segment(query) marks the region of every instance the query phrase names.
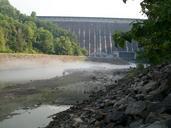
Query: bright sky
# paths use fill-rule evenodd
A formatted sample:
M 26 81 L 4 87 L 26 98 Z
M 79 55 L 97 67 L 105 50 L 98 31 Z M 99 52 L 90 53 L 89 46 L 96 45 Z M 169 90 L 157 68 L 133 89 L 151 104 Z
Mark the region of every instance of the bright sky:
M 9 0 L 11 4 L 23 13 L 30 15 L 32 11 L 35 11 L 36 12 L 38 16 L 74 16 L 93 17 L 105 17 L 124 18 L 144 18 L 146 17 L 142 15 L 140 5 L 140 1 L 143 1 L 141 0 L 128 0 L 127 4 L 124 4 L 122 0 Z

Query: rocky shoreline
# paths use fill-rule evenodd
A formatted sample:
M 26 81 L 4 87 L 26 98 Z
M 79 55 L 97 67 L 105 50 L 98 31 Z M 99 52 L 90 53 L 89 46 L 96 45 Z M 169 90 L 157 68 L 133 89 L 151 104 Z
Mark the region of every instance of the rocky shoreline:
M 124 78 L 118 81 L 113 82 L 112 84 L 107 86 L 105 90 L 101 90 L 96 93 L 93 93 L 90 97 L 90 99 L 83 102 L 74 106 L 68 110 L 55 115 L 53 118 L 53 121 L 45 128 L 171 128 L 171 64 L 164 64 L 153 67 L 149 67 L 143 70 L 138 73 L 130 73 Z

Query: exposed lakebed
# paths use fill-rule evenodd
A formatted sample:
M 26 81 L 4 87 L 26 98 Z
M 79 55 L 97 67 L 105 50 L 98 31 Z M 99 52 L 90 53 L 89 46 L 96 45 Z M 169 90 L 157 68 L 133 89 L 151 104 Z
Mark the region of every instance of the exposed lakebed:
M 67 109 L 66 105 L 72 105 L 76 103 L 76 102 L 80 102 L 88 98 L 89 94 L 93 91 L 97 91 L 104 88 L 112 82 L 123 77 L 125 73 L 125 69 L 136 65 L 115 65 L 104 63 L 88 62 L 78 61 L 76 62 L 55 62 L 46 64 L 34 65 L 30 62 L 21 62 L 16 66 L 0 70 L 0 106 L 0 119 L 2 120 L 0 123 L 0 128 L 11 128 L 11 124 L 13 128 L 23 128 L 22 124 L 23 125 L 27 126 L 30 124 L 32 124 L 36 126 L 28 126 L 34 128 L 40 127 L 45 124 L 46 125 L 52 120 L 46 117 Z M 38 123 L 34 124 L 34 122 L 30 116 L 36 114 L 35 118 L 39 120 Z M 29 110 L 23 110 L 19 108 L 25 108 L 26 106 Z M 36 105 L 39 105 L 39 107 L 32 107 Z M 15 115 L 16 111 L 20 115 Z M 4 119 L 9 116 L 11 118 Z

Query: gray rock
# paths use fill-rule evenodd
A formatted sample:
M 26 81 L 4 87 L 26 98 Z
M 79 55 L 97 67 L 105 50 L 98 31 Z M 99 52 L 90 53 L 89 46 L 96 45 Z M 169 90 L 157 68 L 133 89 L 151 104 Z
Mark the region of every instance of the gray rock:
M 163 104 L 166 110 L 164 110 L 170 113 L 171 111 L 171 94 L 170 94 L 164 99 Z
M 96 127 L 100 125 L 100 122 L 98 121 L 96 121 L 95 124 Z
M 104 119 L 105 115 L 105 113 L 99 112 L 98 111 L 95 115 L 95 119 L 99 121 L 103 119 Z
M 127 107 L 125 112 L 126 114 L 137 115 L 141 114 L 146 107 L 146 106 L 145 102 L 141 101 L 136 102 L 130 103 Z
M 150 113 L 147 117 L 145 121 L 145 123 L 150 123 L 150 124 L 157 121 L 165 121 L 169 119 L 171 119 L 171 115 L 165 114 L 164 114 Z
M 171 118 L 167 120 L 166 123 L 167 127 L 170 128 L 171 128 Z
M 123 122 L 122 123 L 126 120 L 126 115 L 122 112 L 121 112 L 115 111 L 117 112 L 112 112 L 108 113 L 105 119 L 106 124 L 107 123 L 112 122 L 119 123 Z
M 140 125 L 139 127 L 136 128 L 145 128 L 149 125 L 145 124 L 142 124 L 144 125 Z
M 147 117 L 145 121 L 145 123 L 153 123 L 153 122 L 161 120 L 162 119 L 160 119 L 158 114 L 154 113 L 151 112 Z
M 157 81 L 162 77 L 162 73 L 159 71 L 154 71 L 153 74 L 152 79 L 156 81 Z
M 139 100 L 144 100 L 145 99 L 145 95 L 143 94 L 139 94 L 135 95 L 136 99 Z
M 158 121 L 157 121 L 152 124 L 144 128 L 168 128 L 165 123 L 160 122 Z
M 114 123 L 110 123 L 106 126 L 104 127 L 106 128 L 114 128 L 115 124 Z
M 157 87 L 156 84 L 157 86 L 157 82 L 155 81 L 149 81 L 146 85 L 145 84 L 143 88 L 145 92 L 147 92 L 151 91 Z
M 147 106 L 147 111 L 149 112 L 162 113 L 164 111 L 164 107 L 162 103 L 158 102 L 149 102 Z
M 78 127 L 83 128 L 87 128 L 89 127 L 85 124 L 80 124 L 80 126 Z
M 142 91 L 143 87 L 141 84 L 142 83 L 134 83 L 136 84 L 132 84 L 131 86 L 134 91 L 139 91 L 137 92 Z
M 131 103 L 135 102 L 135 99 L 131 98 L 133 97 L 126 96 L 122 98 L 115 103 L 113 107 L 119 108 L 120 106 L 124 104 L 125 105 L 129 104 L 127 103 Z
M 140 81 L 138 84 L 138 86 L 143 86 L 144 85 L 144 81 Z
M 129 128 L 137 128 L 142 124 L 142 120 L 140 120 L 138 121 L 132 122 L 129 126 Z
M 96 119 L 92 118 L 89 123 L 92 124 L 96 122 Z
M 144 80 L 142 81 L 147 80 L 150 79 L 148 78 L 150 77 L 146 75 L 142 77 L 141 80 Z
M 79 118 L 74 118 L 73 120 L 77 123 L 82 123 L 83 122 L 81 118 L 77 117 Z
M 167 85 L 167 80 L 162 80 L 161 83 L 161 85 L 156 89 L 150 92 L 148 97 L 146 98 L 151 99 L 157 99 L 162 96 L 164 96 L 162 94 L 167 92 L 170 87 Z

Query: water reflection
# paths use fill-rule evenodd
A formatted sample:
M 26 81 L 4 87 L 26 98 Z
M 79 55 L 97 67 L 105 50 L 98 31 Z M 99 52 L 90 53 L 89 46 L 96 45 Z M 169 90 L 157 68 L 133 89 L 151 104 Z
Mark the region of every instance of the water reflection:
M 52 118 L 47 118 L 52 115 L 66 110 L 70 108 L 70 106 L 55 106 L 47 105 L 43 105 L 37 108 L 25 110 L 21 109 L 22 110 L 17 110 L 12 113 L 14 116 L 8 119 L 6 119 L 1 122 L 0 123 L 0 128 L 39 128 L 37 127 L 41 128 L 47 126 L 50 121 L 52 121 Z

